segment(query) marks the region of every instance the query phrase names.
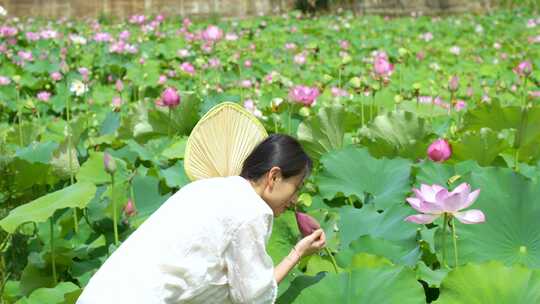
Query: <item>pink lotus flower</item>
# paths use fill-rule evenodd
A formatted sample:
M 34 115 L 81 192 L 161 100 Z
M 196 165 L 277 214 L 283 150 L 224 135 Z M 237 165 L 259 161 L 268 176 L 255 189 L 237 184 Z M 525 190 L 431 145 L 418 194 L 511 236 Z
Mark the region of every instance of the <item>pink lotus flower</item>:
M 50 75 L 51 79 L 55 81 L 60 81 L 62 78 L 62 74 L 59 72 L 52 72 Z
M 227 33 L 225 37 L 225 40 L 230 41 L 235 41 L 239 39 L 238 35 L 235 33 Z
M 420 38 L 423 40 L 427 42 L 431 41 L 433 38 L 433 34 L 431 32 L 427 32 L 422 34 L 421 33 Z
M 185 62 L 181 64 L 181 70 L 190 75 L 194 75 L 195 74 L 195 70 L 194 66 L 190 63 L 189 62 Z
M 161 85 L 165 84 L 167 80 L 167 76 L 163 75 L 160 75 L 158 80 L 158 84 Z
M 427 153 L 430 159 L 436 162 L 441 162 L 445 161 L 450 158 L 452 154 L 452 150 L 450 145 L 446 140 L 442 139 L 439 139 L 435 141 L 428 147 Z
M 337 97 L 344 97 L 348 96 L 348 92 L 340 88 L 336 87 L 332 87 L 331 90 L 331 92 L 332 96 Z
M 110 34 L 105 32 L 99 32 L 94 35 L 94 40 L 97 42 L 108 42 L 112 40 L 112 38 Z
M 252 61 L 250 60 L 245 60 L 244 63 L 244 67 L 249 68 L 253 67 L 252 66 Z
M 217 58 L 210 58 L 208 62 L 210 66 L 210 67 L 215 68 L 217 68 L 221 66 L 221 63 L 219 59 Z
M 458 90 L 459 86 L 459 80 L 458 76 L 454 75 L 455 76 L 452 76 L 449 82 L 448 87 L 449 91 L 452 92 L 456 92 Z
M 390 63 L 386 54 L 386 53 L 382 52 L 375 55 L 373 67 L 375 72 L 377 76 L 385 77 L 389 76 L 393 73 L 394 69 L 394 66 Z
M 122 31 L 119 35 L 119 39 L 121 40 L 125 40 L 124 41 L 129 39 L 130 35 L 130 32 L 126 30 Z
M 45 101 L 43 102 L 48 102 L 50 98 L 51 94 L 49 92 L 45 91 L 42 91 L 37 94 L 37 96 L 38 100 Z
M 82 67 L 78 69 L 78 71 L 81 75 L 83 78 L 83 80 L 87 81 L 88 79 L 89 74 L 89 70 L 87 68 L 83 67 Z
M 514 67 L 514 72 L 520 76 L 525 77 L 526 77 L 532 73 L 532 64 L 530 61 L 526 60 L 519 63 L 519 64 L 515 69 Z
M 115 83 L 115 87 L 116 91 L 120 92 L 123 91 L 124 87 L 124 85 L 122 81 L 123 80 L 117 79 Z
M 529 94 L 531 97 L 532 98 L 540 98 L 540 91 L 530 91 Z
M 302 65 L 306 63 L 306 57 L 304 53 L 300 53 L 294 56 L 294 62 L 299 65 Z
M 186 28 L 190 27 L 192 25 L 192 21 L 188 18 L 184 18 L 183 21 L 183 26 Z
M 248 99 L 244 101 L 244 108 L 246 108 L 246 109 L 251 111 L 255 109 L 255 105 L 253 101 L 254 100 Z
M 0 37 L 13 37 L 17 35 L 18 33 L 18 32 L 17 28 L 8 26 L 3 26 L 1 27 L 0 28 Z
M 218 27 L 214 25 L 209 25 L 202 33 L 202 39 L 203 39 L 210 42 L 216 42 L 220 40 L 223 36 L 223 31 Z
M 285 49 L 289 50 L 293 50 L 297 48 L 295 47 L 297 47 L 295 43 L 286 43 L 285 45 Z
M 2 76 L 0 76 L 0 85 L 5 86 L 3 85 L 8 85 L 12 82 L 11 81 L 8 77 Z
M 458 110 L 458 112 L 466 108 L 467 105 L 465 101 L 461 100 L 457 100 L 457 101 L 454 107 L 457 112 Z
M 315 231 L 320 228 L 320 224 L 312 217 L 307 214 L 300 212 L 295 212 L 295 215 L 297 223 L 299 230 L 304 237 L 310 235 Z
M 341 40 L 339 43 L 341 49 L 345 50 L 349 49 L 350 45 L 350 43 L 346 40 Z
M 23 61 L 32 61 L 34 60 L 33 55 L 31 51 L 20 51 L 19 50 L 18 55 Z
M 169 87 L 164 90 L 161 96 L 161 103 L 165 106 L 169 107 L 173 107 L 178 106 L 181 100 L 180 96 L 176 90 L 176 89 Z
M 252 82 L 250 80 L 246 79 L 247 80 L 242 80 L 240 84 L 242 86 L 240 87 L 246 88 L 250 88 L 252 86 Z
M 25 35 L 27 40 L 32 41 L 36 41 L 41 39 L 39 38 L 41 38 L 39 34 L 34 32 L 26 32 Z
M 121 97 L 117 96 L 116 96 L 114 97 L 113 98 L 111 104 L 113 108 L 120 108 L 122 104 L 122 100 Z
M 313 104 L 317 98 L 320 94 L 318 88 L 299 85 L 292 87 L 289 93 L 289 98 L 293 101 L 304 104 L 304 105 L 309 106 L 313 105 Z
M 143 24 L 145 22 L 146 18 L 144 15 L 134 15 L 130 17 L 129 22 L 129 23 L 136 24 Z
M 187 49 L 181 49 L 177 51 L 177 55 L 181 58 L 184 58 L 189 56 L 189 50 Z
M 58 32 L 54 30 L 48 29 L 40 32 L 40 34 L 41 38 L 46 39 L 56 39 L 58 36 Z
M 470 185 L 466 183 L 462 183 L 450 192 L 445 188 L 439 185 L 435 184 L 431 186 L 422 184 L 420 189 L 412 189 L 416 196 L 405 199 L 413 208 L 422 213 L 409 216 L 404 220 L 419 224 L 426 224 L 431 223 L 440 216 L 446 214 L 456 219 L 465 224 L 475 224 L 485 222 L 485 216 L 483 212 L 477 209 L 465 211 L 460 211 L 471 206 L 478 197 L 481 189 L 471 192 Z

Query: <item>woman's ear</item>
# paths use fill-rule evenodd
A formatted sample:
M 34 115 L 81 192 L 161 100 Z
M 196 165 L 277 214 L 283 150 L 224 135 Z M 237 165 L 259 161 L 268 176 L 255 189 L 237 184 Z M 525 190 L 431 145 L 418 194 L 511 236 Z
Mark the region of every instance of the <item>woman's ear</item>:
M 282 178 L 281 170 L 279 167 L 273 166 L 269 171 L 267 177 L 267 181 L 268 185 L 270 188 L 271 190 L 275 185 L 275 183 L 280 181 Z

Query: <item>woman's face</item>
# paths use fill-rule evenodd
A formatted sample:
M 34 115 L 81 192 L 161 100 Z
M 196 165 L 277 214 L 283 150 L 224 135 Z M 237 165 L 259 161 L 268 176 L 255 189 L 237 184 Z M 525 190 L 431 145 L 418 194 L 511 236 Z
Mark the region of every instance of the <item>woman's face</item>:
M 261 197 L 263 198 L 273 211 L 274 216 L 278 216 L 284 212 L 288 208 L 294 205 L 297 200 L 299 191 L 302 186 L 304 178 L 304 173 L 294 176 L 288 178 L 284 178 L 281 173 L 281 169 L 277 167 L 274 167 L 267 173 L 265 182 L 266 186 L 263 190 Z

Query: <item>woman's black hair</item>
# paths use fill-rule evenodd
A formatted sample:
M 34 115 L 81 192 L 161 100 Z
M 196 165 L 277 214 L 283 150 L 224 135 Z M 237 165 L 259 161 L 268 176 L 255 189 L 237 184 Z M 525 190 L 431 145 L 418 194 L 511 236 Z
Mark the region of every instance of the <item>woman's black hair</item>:
M 288 178 L 303 173 L 305 178 L 310 174 L 312 167 L 312 161 L 295 138 L 284 134 L 272 134 L 258 144 L 244 162 L 240 176 L 250 180 L 257 180 L 269 171 L 273 167 L 280 167 L 283 178 Z

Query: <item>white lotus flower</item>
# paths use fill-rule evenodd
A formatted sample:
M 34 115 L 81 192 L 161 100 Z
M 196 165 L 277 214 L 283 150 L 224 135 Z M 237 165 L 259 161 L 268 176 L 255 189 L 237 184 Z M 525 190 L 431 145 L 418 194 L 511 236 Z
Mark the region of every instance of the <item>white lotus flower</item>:
M 77 96 L 81 96 L 88 91 L 88 86 L 79 80 L 74 80 L 76 81 L 73 81 L 70 87 L 70 91 L 76 95 Z
M 0 7 L 0 16 L 5 16 L 7 15 L 7 11 L 1 6 Z

